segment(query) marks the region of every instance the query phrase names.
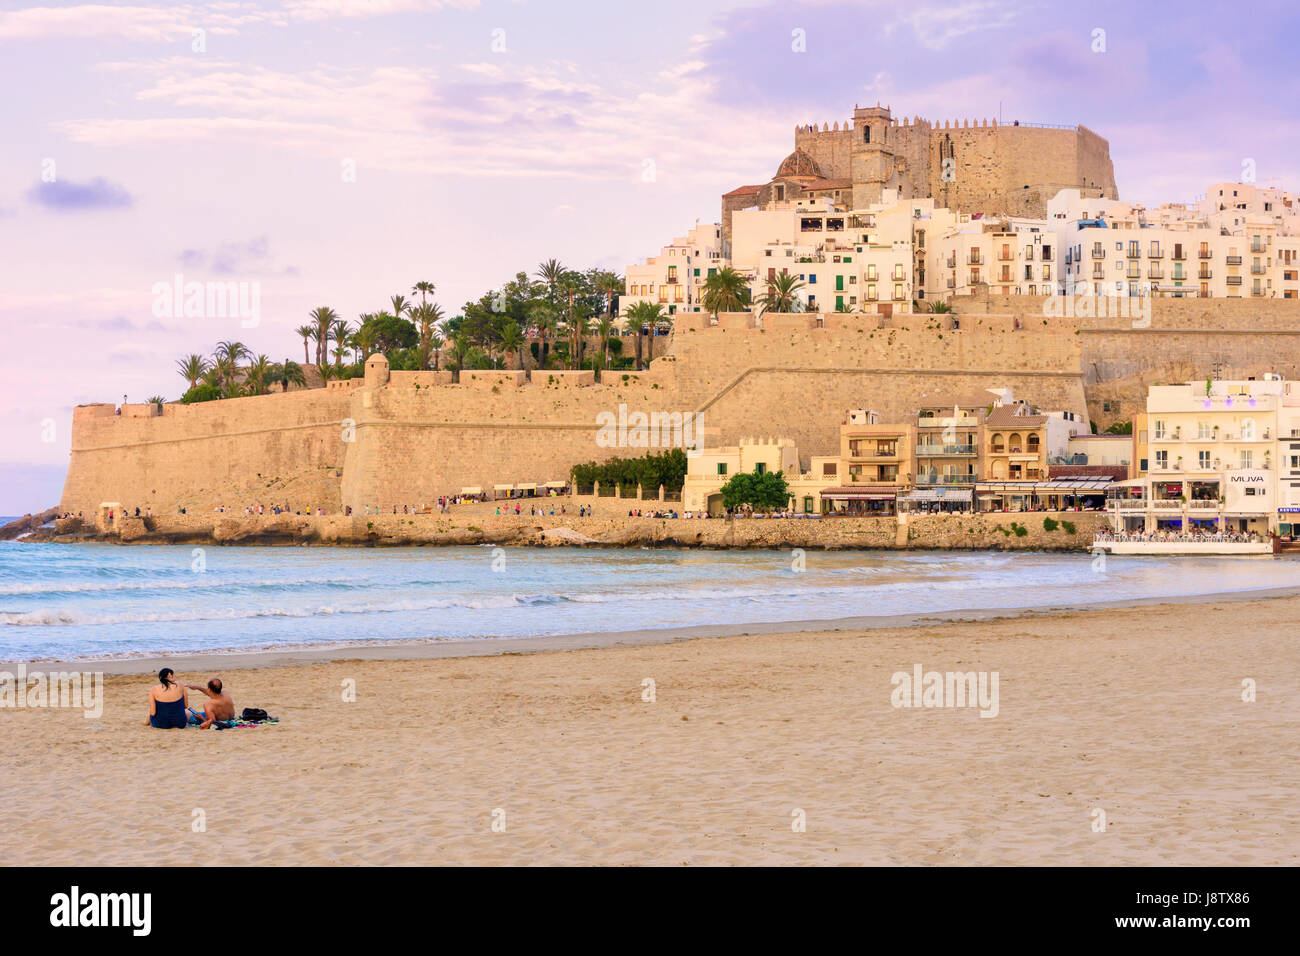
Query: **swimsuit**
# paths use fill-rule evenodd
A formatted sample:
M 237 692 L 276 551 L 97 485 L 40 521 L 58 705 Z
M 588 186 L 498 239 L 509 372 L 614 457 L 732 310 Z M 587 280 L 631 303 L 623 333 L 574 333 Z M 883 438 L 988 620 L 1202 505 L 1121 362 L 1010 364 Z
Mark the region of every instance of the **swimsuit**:
M 187 727 L 187 718 L 184 697 L 173 701 L 165 701 L 155 700 L 155 713 L 150 716 L 150 723 L 152 727 L 163 729 L 175 729 Z

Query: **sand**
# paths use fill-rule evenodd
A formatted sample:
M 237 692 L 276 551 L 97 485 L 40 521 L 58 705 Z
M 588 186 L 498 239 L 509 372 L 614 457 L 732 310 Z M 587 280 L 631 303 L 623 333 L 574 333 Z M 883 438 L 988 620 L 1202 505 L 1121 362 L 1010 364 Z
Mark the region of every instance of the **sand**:
M 237 706 L 262 706 L 282 719 L 279 725 L 250 730 L 161 732 L 140 726 L 148 679 L 109 675 L 103 716 L 87 720 L 78 709 L 0 709 L 0 859 L 9 864 L 1082 864 L 1294 864 L 1300 861 L 1300 643 L 1295 639 L 1300 596 L 1098 610 L 833 632 L 769 633 L 652 644 L 479 657 L 341 661 L 223 670 Z M 895 708 L 891 674 L 924 670 L 997 671 L 1000 713 L 989 720 L 973 708 Z M 1257 700 L 1242 702 L 1242 678 L 1257 681 Z M 345 680 L 355 681 L 356 701 L 342 700 Z M 654 702 L 643 700 L 645 678 L 654 680 Z M 199 684 L 206 670 L 180 675 Z

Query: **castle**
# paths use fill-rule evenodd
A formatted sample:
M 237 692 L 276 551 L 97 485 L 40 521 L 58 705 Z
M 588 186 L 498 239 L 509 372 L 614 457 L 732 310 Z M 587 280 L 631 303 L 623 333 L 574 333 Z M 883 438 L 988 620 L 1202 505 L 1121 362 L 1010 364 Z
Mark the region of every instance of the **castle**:
M 365 378 L 331 383 L 331 387 L 186 405 L 86 405 L 74 410 L 71 458 L 60 510 L 93 515 L 103 501 L 162 514 L 261 504 L 359 514 L 426 505 L 466 487 L 563 481 L 578 462 L 644 454 L 644 447 L 606 448 L 599 440 L 601 415 L 626 405 L 631 413 L 697 413 L 712 444 L 732 444 L 752 435 L 785 435 L 807 456 L 835 449 L 843 410 L 868 404 L 889 421 L 914 413 L 927 396 L 1001 387 L 1042 406 L 1074 412 L 1099 429 L 1143 412 L 1150 383 L 1204 379 L 1212 373 L 1243 380 L 1273 372 L 1300 379 L 1300 300 L 1156 299 L 1148 325 L 1128 318 L 1054 313 L 1042 297 L 985 295 L 954 298 L 954 315 L 768 314 L 724 313 L 716 324 L 679 317 L 669 350 L 644 372 L 610 375 L 597 384 L 590 371 L 465 371 L 455 384 L 449 372 L 390 371 L 382 354 L 368 360 Z
M 937 206 L 971 212 L 1044 218 L 1048 200 L 1063 189 L 1078 188 L 1085 197 L 1118 199 L 1107 140 L 1082 126 L 999 124 L 997 120 L 931 122 L 920 117 L 896 119 L 888 107 L 856 107 L 851 121 L 796 126 L 794 151 L 784 159 L 769 183 L 742 186 L 723 194 L 721 210 L 724 248 L 730 249 L 732 214 L 737 210 L 785 201 L 825 198 L 854 210 L 880 203 L 887 189 L 896 191 L 901 199 L 932 198 Z

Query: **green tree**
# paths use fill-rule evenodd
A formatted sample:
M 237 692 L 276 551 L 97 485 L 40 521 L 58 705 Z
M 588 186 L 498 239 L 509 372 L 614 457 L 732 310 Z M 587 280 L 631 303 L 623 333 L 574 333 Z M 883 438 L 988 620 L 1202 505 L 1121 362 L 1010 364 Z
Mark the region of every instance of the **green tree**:
M 648 330 L 652 332 L 658 322 L 665 318 L 662 306 L 656 303 L 638 302 L 628 308 L 625 315 L 626 327 L 633 333 L 635 350 L 635 366 L 639 371 L 642 367 L 642 338 Z
M 222 397 L 220 389 L 211 384 L 204 383 L 191 388 L 179 400 L 184 404 L 189 404 L 217 400 Z
M 723 505 L 728 508 L 748 507 L 754 510 L 764 512 L 783 509 L 789 504 L 789 492 L 787 483 L 782 472 L 756 472 L 750 473 L 737 473 L 720 489 L 723 496 Z
M 780 273 L 768 279 L 765 293 L 759 298 L 760 312 L 791 313 L 800 310 L 801 306 L 798 294 L 804 287 L 804 283 L 795 275 L 787 273 Z
M 313 338 L 314 330 L 313 326 L 307 325 L 303 325 L 295 329 L 295 333 L 303 338 L 304 352 L 304 364 L 309 364 L 310 360 L 308 350 L 309 341 Z
M 314 329 L 313 336 L 316 343 L 316 363 L 317 367 L 327 364 L 329 339 L 338 316 L 332 308 L 322 306 L 315 309 L 310 313 Z
M 194 388 L 210 367 L 209 363 L 206 358 L 198 354 L 192 354 L 185 358 L 178 360 L 176 364 L 179 373 L 188 383 L 190 389 Z
M 748 281 L 745 276 L 732 267 L 727 266 L 718 269 L 705 280 L 702 302 L 704 308 L 715 316 L 720 312 L 738 312 L 747 309 L 750 304 L 750 294 Z

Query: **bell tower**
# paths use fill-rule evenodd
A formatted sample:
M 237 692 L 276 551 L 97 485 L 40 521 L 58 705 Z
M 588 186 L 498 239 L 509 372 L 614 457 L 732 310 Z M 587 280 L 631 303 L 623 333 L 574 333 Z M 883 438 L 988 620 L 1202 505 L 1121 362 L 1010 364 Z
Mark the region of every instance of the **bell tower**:
M 894 184 L 898 168 L 896 145 L 890 138 L 897 139 L 898 130 L 893 127 L 890 108 L 877 105 L 873 107 L 855 107 L 853 116 L 851 170 L 853 186 L 853 203 L 856 209 L 881 201 L 882 191 Z

